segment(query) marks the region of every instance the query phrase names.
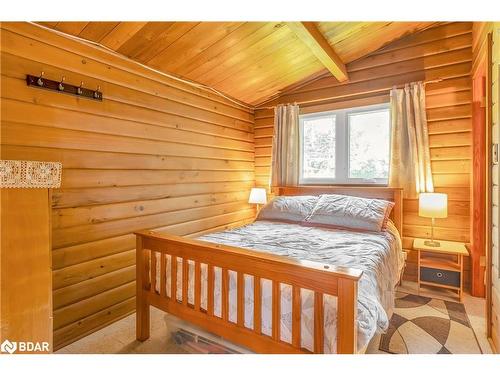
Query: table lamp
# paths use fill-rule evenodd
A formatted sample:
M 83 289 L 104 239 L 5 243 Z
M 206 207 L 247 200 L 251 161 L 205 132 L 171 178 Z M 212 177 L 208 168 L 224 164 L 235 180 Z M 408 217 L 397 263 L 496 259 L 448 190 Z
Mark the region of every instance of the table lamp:
M 257 213 L 259 210 L 259 205 L 262 204 L 266 204 L 267 200 L 266 189 L 262 188 L 252 188 L 250 194 L 249 198 L 248 203 L 257 205 Z
M 439 247 L 440 243 L 434 240 L 434 232 L 435 218 L 447 218 L 447 194 L 439 193 L 420 193 L 419 198 L 419 216 L 423 217 L 427 217 L 432 219 L 431 226 L 431 241 L 425 241 L 424 244 L 431 247 Z

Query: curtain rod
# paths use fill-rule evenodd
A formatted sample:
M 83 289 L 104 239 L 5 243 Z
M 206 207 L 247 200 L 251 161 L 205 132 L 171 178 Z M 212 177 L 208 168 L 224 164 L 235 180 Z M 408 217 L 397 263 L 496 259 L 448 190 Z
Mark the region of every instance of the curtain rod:
M 331 98 L 326 98 L 322 99 L 305 101 L 295 101 L 292 103 L 278 103 L 281 104 L 294 104 L 292 105 L 309 104 L 315 105 L 322 104 L 320 103 L 326 101 L 337 98 L 335 97 L 329 97 Z M 443 78 L 438 78 L 431 80 L 423 81 L 423 84 L 426 85 L 430 83 L 436 83 L 440 82 L 444 80 Z M 255 107 L 255 110 L 268 109 L 273 109 L 277 106 L 275 105 L 273 106 L 261 106 Z M 404 85 L 402 84 L 400 85 L 396 85 L 393 87 L 398 87 Z M 275 98 L 275 99 L 279 98 L 279 96 Z M 414 83 L 416 82 L 412 82 L 410 83 Z

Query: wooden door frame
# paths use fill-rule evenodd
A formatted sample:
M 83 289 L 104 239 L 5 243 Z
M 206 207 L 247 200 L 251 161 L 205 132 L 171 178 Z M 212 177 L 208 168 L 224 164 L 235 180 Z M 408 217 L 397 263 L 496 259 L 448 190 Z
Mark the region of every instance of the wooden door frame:
M 470 290 L 472 295 L 478 297 L 485 297 L 487 293 L 487 256 L 491 235 L 491 137 L 490 123 L 488 119 L 488 88 L 489 82 L 488 75 L 488 53 L 480 53 L 471 72 L 472 104 L 472 170 L 471 193 L 471 258 L 471 283 Z
M 493 145 L 492 138 L 492 73 L 493 63 L 492 59 L 493 37 L 492 31 L 486 37 L 487 49 L 486 62 L 487 66 L 486 73 L 486 121 L 487 127 L 486 140 L 487 150 L 486 155 L 488 168 L 486 173 L 487 185 L 486 207 L 487 211 L 486 230 L 486 236 L 485 240 L 486 246 L 486 318 L 487 336 L 489 340 L 491 336 L 492 318 L 492 250 L 493 246 L 492 233 L 492 174 L 494 166 L 492 162 L 492 149 Z

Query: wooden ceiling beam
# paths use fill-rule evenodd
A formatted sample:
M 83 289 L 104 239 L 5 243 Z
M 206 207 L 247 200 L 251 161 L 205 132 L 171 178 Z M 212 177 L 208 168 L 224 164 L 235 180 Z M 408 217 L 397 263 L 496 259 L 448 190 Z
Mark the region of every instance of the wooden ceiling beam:
M 318 28 L 314 22 L 290 22 L 286 24 L 296 35 L 311 51 L 318 59 L 332 74 L 340 83 L 348 80 L 348 76 L 346 68 L 344 64 L 333 48 Z

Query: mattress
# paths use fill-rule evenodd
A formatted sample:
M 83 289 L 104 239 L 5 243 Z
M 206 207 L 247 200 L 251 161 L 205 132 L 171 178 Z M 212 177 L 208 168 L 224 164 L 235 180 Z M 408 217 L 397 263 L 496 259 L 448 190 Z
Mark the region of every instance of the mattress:
M 404 262 L 400 237 L 394 225 L 389 221 L 387 231 L 379 232 L 363 232 L 315 227 L 307 227 L 296 224 L 272 221 L 259 220 L 249 225 L 234 229 L 205 235 L 197 239 L 204 241 L 235 246 L 300 259 L 360 269 L 363 273 L 358 286 L 357 322 L 358 328 L 358 351 L 363 351 L 376 332 L 384 332 L 387 328 L 393 308 L 395 290 Z M 314 323 L 314 296 L 311 290 L 301 289 L 301 346 L 313 351 Z M 324 295 L 324 353 L 336 353 L 336 343 L 337 297 Z M 281 340 L 291 343 L 292 321 L 292 297 L 290 285 L 281 284 L 281 321 L 280 328 Z M 262 303 L 262 334 L 272 336 L 272 284 L 270 280 L 261 279 Z M 245 274 L 245 303 L 244 326 L 253 329 L 253 277 Z M 237 317 L 237 274 L 229 270 L 229 321 L 236 322 Z M 214 315 L 221 317 L 221 269 L 215 266 L 214 301 Z M 207 309 L 207 265 L 201 264 L 201 307 Z M 194 263 L 189 261 L 189 270 L 188 303 L 194 304 Z M 182 260 L 178 258 L 177 291 L 177 299 L 182 300 Z M 170 298 L 171 277 L 167 275 L 166 286 L 167 294 Z M 157 288 L 159 288 L 159 260 L 157 266 Z M 169 271 L 171 259 L 167 255 L 167 269 Z

